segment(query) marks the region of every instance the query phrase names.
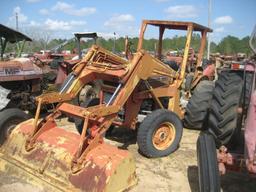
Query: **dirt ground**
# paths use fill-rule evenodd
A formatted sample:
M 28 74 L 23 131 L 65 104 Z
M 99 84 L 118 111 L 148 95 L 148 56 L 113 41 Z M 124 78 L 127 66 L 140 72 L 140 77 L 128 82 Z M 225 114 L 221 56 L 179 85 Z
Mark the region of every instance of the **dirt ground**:
M 139 154 L 137 146 L 135 143 L 135 133 L 128 131 L 118 131 L 117 128 L 114 132 L 115 137 L 106 141 L 109 142 L 120 147 L 126 148 L 135 156 L 137 169 L 138 184 L 129 191 L 134 192 L 139 192 L 143 191 L 152 192 L 158 191 L 159 192 L 195 192 L 199 191 L 198 186 L 198 174 L 196 156 L 196 142 L 198 135 L 198 131 L 184 129 L 183 137 L 179 148 L 176 152 L 165 158 L 151 159 L 146 158 Z M 222 191 L 227 192 L 249 192 L 256 191 L 256 182 L 254 177 L 254 179 L 244 174 L 236 174 L 232 173 L 222 177 L 221 181 Z M 41 187 L 28 184 L 4 173 L 0 173 L 0 192 L 46 192 L 48 190 Z M 118 142 L 112 140 L 118 140 Z

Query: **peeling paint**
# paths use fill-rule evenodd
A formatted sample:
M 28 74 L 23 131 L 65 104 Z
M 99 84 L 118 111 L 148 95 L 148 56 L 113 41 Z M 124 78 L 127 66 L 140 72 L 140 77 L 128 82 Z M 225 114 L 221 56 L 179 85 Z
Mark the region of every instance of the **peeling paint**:
M 64 144 L 65 143 L 67 139 L 63 137 L 57 137 L 58 141 L 57 144 Z
M 107 144 L 101 144 L 87 154 L 84 166 L 77 174 L 72 174 L 71 167 L 73 156 L 79 145 L 79 135 L 74 133 L 69 132 L 61 128 L 55 127 L 50 130 L 43 133 L 39 136 L 33 149 L 28 152 L 24 148 L 26 140 L 29 136 L 29 134 L 33 128 L 32 124 L 34 120 L 31 120 L 23 123 L 14 129 L 11 135 L 0 149 L 0 169 L 21 178 L 26 178 L 26 181 L 36 186 L 40 184 L 48 185 L 56 189 L 55 191 L 93 191 L 97 192 L 108 191 L 121 191 L 136 183 L 136 177 L 132 183 L 127 183 L 131 175 L 135 173 L 134 161 L 127 165 L 126 171 L 116 171 L 130 156 L 129 152 Z M 110 183 L 112 177 L 126 178 L 119 181 L 114 185 Z M 114 190 L 107 190 L 112 188 Z

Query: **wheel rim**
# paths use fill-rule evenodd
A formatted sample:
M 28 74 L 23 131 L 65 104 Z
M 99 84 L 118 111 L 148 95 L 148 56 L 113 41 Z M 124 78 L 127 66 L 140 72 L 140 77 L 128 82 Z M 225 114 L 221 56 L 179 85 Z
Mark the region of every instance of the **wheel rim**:
M 164 122 L 166 123 L 162 123 L 154 133 L 152 138 L 152 142 L 154 147 L 159 150 L 166 150 L 173 142 L 174 141 L 176 132 L 175 127 L 174 125 L 168 122 Z

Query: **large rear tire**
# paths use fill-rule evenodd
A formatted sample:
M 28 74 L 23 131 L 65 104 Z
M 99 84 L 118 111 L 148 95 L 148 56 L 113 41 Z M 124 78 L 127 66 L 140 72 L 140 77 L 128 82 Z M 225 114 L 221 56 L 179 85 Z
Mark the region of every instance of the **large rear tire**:
M 231 147 L 239 142 L 240 136 L 240 129 L 239 124 L 241 124 L 241 113 L 238 113 L 238 109 L 241 105 L 243 95 L 242 93 L 243 87 L 243 83 L 242 74 L 238 72 L 229 71 L 227 72 L 223 72 L 219 75 L 219 79 L 215 82 L 215 88 L 213 92 L 213 97 L 210 108 L 209 113 L 209 119 L 208 123 L 209 131 L 214 137 L 217 146 L 226 145 Z
M 217 161 L 216 149 L 215 144 L 213 137 L 209 134 L 202 131 L 197 141 L 197 156 L 198 168 L 199 182 L 199 186 L 200 192 L 220 192 L 220 179 Z
M 183 128 L 182 123 L 178 116 L 174 113 L 165 109 L 159 109 L 154 111 L 145 118 L 138 129 L 137 137 L 137 141 L 139 148 L 140 152 L 147 157 L 159 157 L 166 156 L 175 151 L 178 147 L 182 136 Z
M 204 80 L 206 81 L 201 81 L 197 86 L 186 107 L 186 110 L 184 118 L 184 126 L 187 128 L 198 129 L 202 129 L 206 118 L 208 114 L 208 109 L 209 109 L 212 98 L 213 91 L 214 87 L 214 82 L 212 81 L 208 81 Z
M 17 125 L 22 122 L 29 119 L 31 117 L 23 111 L 17 108 L 9 108 L 11 109 L 6 109 L 0 112 L 0 146 L 4 143 L 7 138 L 11 133 L 12 131 L 16 126 Z

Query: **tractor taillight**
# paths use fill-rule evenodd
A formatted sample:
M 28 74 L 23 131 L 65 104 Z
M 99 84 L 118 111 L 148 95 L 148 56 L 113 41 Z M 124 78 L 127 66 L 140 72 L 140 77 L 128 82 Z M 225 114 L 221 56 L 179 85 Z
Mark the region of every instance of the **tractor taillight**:
M 231 65 L 231 69 L 237 70 L 240 69 L 244 69 L 244 65 L 242 65 L 238 63 L 234 63 L 232 64 Z

